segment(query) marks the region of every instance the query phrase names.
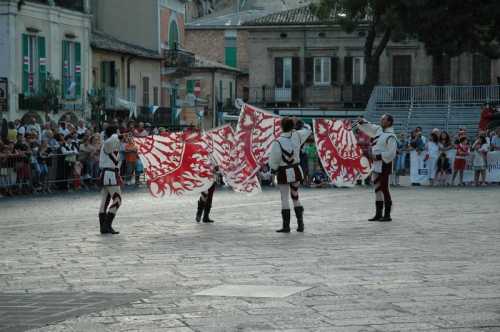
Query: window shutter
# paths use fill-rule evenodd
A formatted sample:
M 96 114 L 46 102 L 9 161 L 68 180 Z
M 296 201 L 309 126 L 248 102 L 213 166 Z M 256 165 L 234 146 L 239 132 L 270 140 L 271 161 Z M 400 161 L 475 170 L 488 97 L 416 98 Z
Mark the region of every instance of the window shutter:
M 338 83 L 338 57 L 332 57 L 331 60 L 331 81 L 331 85 L 334 85 Z
M 29 95 L 29 75 L 30 77 L 29 70 L 29 37 L 27 34 L 23 34 L 22 37 L 22 43 L 23 61 L 23 65 L 22 70 L 23 68 L 22 77 L 22 90 L 24 95 Z
M 75 92 L 76 98 L 80 98 L 82 94 L 82 87 L 81 66 L 81 44 L 77 42 L 75 44 L 75 84 L 76 84 L 75 88 Z
M 63 40 L 62 45 L 62 63 L 63 67 L 62 74 L 62 94 L 63 98 L 67 98 L 67 91 L 70 83 L 69 80 L 69 75 L 70 71 L 69 64 L 70 66 L 69 59 L 69 42 Z
M 344 83 L 347 84 L 352 84 L 353 64 L 353 58 L 350 56 L 348 56 L 344 58 Z
M 301 89 L 300 88 L 300 58 L 298 57 L 293 57 L 292 60 L 292 100 L 295 101 L 299 101 Z
M 229 81 L 229 98 L 232 102 L 233 98 L 233 82 L 231 81 Z
M 283 85 L 283 58 L 281 58 L 277 57 L 276 59 L 275 57 L 275 86 L 278 87 L 282 87 Z
M 305 84 L 306 86 L 310 86 L 313 84 L 314 76 L 314 58 L 312 57 L 306 57 L 305 60 Z
M 45 91 L 47 75 L 47 66 L 46 49 L 45 38 L 41 36 L 39 36 L 37 42 L 38 51 L 39 65 L 39 92 L 44 93 Z
M 114 61 L 110 61 L 108 64 L 108 74 L 110 78 L 110 86 L 112 87 L 116 87 L 116 75 L 117 75 Z
M 186 87 L 187 93 L 192 93 L 190 94 L 194 93 L 194 89 L 195 81 L 193 80 L 187 80 L 186 83 Z

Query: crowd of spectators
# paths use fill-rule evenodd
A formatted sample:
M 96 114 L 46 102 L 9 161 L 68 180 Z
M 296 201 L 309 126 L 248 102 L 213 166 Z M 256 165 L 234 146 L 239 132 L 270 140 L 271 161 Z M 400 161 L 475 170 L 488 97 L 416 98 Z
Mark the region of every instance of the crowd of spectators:
M 0 131 L 0 195 L 7 196 L 37 192 L 42 193 L 49 193 L 55 190 L 71 191 L 97 187 L 99 172 L 99 158 L 104 129 L 110 124 L 105 122 L 100 126 L 82 121 L 75 124 L 64 118 L 58 122 L 48 121 L 41 125 L 34 118 L 30 118 L 23 123 L 19 120 L 12 122 L 3 121 Z M 417 127 L 408 134 L 403 132 L 398 135 L 398 148 L 391 181 L 393 185 L 400 186 L 400 177 L 410 174 L 410 154 L 414 150 L 419 156 L 423 154 L 428 165 L 430 184 L 439 186 L 464 185 L 464 173 L 467 163 L 471 163 L 475 174 L 474 184 L 478 185 L 486 185 L 487 152 L 500 150 L 500 113 L 486 104 L 482 110 L 478 135 L 472 138 L 463 127 L 452 135 L 443 130 L 435 129 L 426 136 L 421 127 Z M 121 172 L 127 185 L 140 185 L 144 169 L 132 138 L 164 133 L 166 128 L 154 128 L 148 123 L 129 121 L 124 123 L 114 119 L 111 124 L 119 128 L 121 133 L 125 136 L 121 148 L 122 165 Z M 314 139 L 310 138 L 303 147 L 301 153 L 301 164 L 305 176 L 304 185 L 312 187 L 329 187 L 327 176 L 323 169 L 318 156 Z M 355 135 L 365 157 L 371 158 L 371 140 L 359 130 Z M 258 174 L 262 185 L 273 186 L 273 181 L 270 169 L 264 166 Z M 371 181 L 366 179 L 366 185 Z
M 3 121 L 0 133 L 0 195 L 9 196 L 36 192 L 41 193 L 49 193 L 56 190 L 72 191 L 96 187 L 99 175 L 99 158 L 103 132 L 108 123 L 104 123 L 99 127 L 95 124 L 82 121 L 74 124 L 66 119 L 56 122 L 48 121 L 42 125 L 38 124 L 35 118 L 31 118 L 23 123 L 19 120 L 12 122 Z M 123 163 L 121 171 L 127 184 L 132 185 L 140 185 L 143 168 L 137 153 L 137 149 L 131 137 L 142 137 L 159 132 L 160 128 L 156 129 L 147 124 L 132 121 L 119 123 L 116 119 L 112 124 L 119 127 L 121 133 L 125 135 L 121 150 Z

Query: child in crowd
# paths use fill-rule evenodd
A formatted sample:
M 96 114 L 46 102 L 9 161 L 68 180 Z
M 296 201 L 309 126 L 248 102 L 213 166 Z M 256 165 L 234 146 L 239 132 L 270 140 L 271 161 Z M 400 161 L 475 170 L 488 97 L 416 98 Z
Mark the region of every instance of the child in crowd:
M 394 172 L 391 176 L 392 185 L 396 186 L 400 186 L 400 176 L 405 175 L 406 169 L 406 162 L 408 151 L 408 142 L 406 137 L 406 133 L 401 133 L 399 136 L 399 140 L 397 146 L 397 153 L 394 166 Z
M 474 152 L 473 164 L 475 179 L 475 185 L 478 186 L 486 184 L 486 170 L 487 154 L 489 150 L 489 144 L 484 136 L 479 136 L 475 143 L 474 143 L 472 148 Z M 481 176 L 482 182 L 479 181 Z
M 464 180 L 463 182 L 464 173 L 466 166 L 467 158 L 470 154 L 470 149 L 467 137 L 463 136 L 459 139 L 459 143 L 456 147 L 456 155 L 454 163 L 454 170 L 452 178 L 452 183 L 454 186 L 457 174 L 459 174 L 459 185 L 464 187 Z
M 265 164 L 261 169 L 259 173 L 259 176 L 261 183 L 262 186 L 273 186 L 273 179 L 272 175 L 271 170 L 268 164 Z
M 449 185 L 448 180 L 451 173 L 451 164 L 449 159 L 446 153 L 442 151 L 437 161 L 436 172 L 436 182 L 435 182 L 438 186 L 442 186 Z

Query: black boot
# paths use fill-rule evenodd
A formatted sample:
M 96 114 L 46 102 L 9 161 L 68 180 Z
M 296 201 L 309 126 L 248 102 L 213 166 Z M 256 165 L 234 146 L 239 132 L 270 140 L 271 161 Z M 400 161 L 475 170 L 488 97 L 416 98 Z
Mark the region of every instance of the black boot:
M 294 208 L 294 209 L 297 220 L 298 228 L 297 227 L 297 232 L 304 232 L 304 225 L 303 218 L 304 208 L 301 206 L 297 207 Z
M 392 201 L 387 201 L 386 203 L 385 201 L 385 206 L 384 217 L 379 220 L 379 221 L 384 222 L 388 222 L 392 221 L 391 215 Z
M 211 207 L 212 203 L 207 201 L 205 204 L 203 214 L 203 223 L 214 223 L 214 221 L 210 219 L 209 214 L 210 216 Z
M 106 213 L 99 213 L 99 217 L 100 231 L 101 234 L 105 234 L 109 233 L 107 225 L 106 217 L 107 217 Z
M 368 220 L 371 221 L 379 221 L 381 220 L 383 211 L 384 203 L 383 201 L 376 201 L 376 213 L 374 217 Z
M 196 221 L 199 222 L 200 222 L 203 214 L 204 206 L 204 202 L 200 199 L 198 202 L 198 206 L 196 216 Z
M 282 210 L 282 215 L 283 225 L 282 229 L 276 231 L 276 232 L 281 233 L 290 233 L 290 225 L 291 213 L 290 209 L 285 209 L 287 210 Z
M 108 213 L 107 216 L 106 225 L 107 223 L 107 233 L 114 234 L 119 234 L 119 232 L 113 229 L 112 226 L 113 221 L 115 217 L 115 214 L 111 213 Z

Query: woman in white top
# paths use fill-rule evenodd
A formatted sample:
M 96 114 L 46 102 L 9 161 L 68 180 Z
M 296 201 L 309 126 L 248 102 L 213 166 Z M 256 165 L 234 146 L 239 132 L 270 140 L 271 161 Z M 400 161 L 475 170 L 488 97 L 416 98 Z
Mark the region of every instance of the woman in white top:
M 434 183 L 434 180 L 436 176 L 437 172 L 437 162 L 440 154 L 439 141 L 439 137 L 434 131 L 431 135 L 429 140 L 426 145 L 426 150 L 428 158 L 429 179 L 431 187 Z
M 281 195 L 282 215 L 283 225 L 281 229 L 276 231 L 282 233 L 290 233 L 290 223 L 291 213 L 289 201 L 289 196 L 291 196 L 298 225 L 297 232 L 304 232 L 303 213 L 304 209 L 299 200 L 299 196 L 298 191 L 300 183 L 303 179 L 303 172 L 300 166 L 300 151 L 302 146 L 311 134 L 311 130 L 309 126 L 290 118 L 284 118 L 281 123 L 282 133 L 280 137 L 273 143 L 269 157 L 269 165 L 272 171 L 277 177 L 278 185 Z
M 475 182 L 476 186 L 485 185 L 486 183 L 486 176 L 487 158 L 487 154 L 489 150 L 489 144 L 484 136 L 479 136 L 473 146 L 474 155 L 473 162 L 473 167 L 475 175 Z M 479 181 L 481 176 L 482 182 Z

